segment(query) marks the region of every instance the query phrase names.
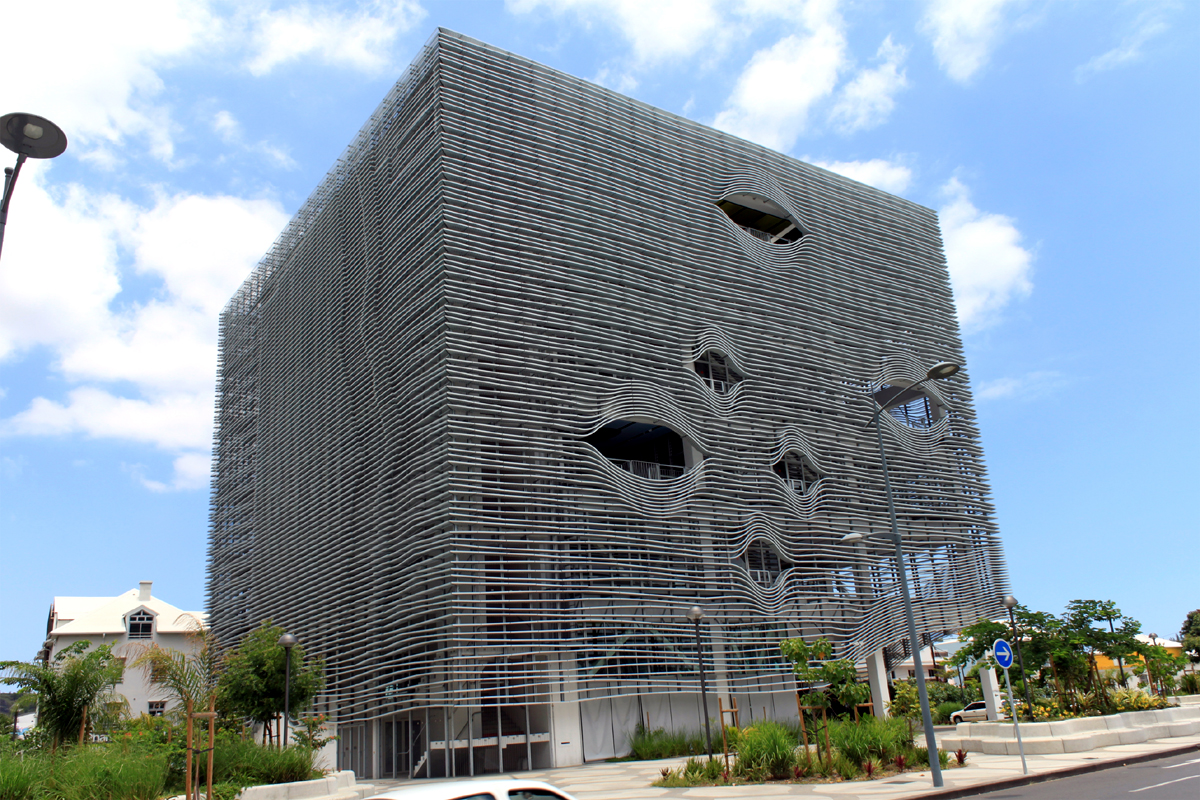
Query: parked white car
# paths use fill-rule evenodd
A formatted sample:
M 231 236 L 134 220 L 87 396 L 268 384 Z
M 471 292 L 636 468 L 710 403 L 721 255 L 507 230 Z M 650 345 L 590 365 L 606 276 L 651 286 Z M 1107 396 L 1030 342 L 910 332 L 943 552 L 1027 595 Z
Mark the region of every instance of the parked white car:
M 951 723 L 956 725 L 963 722 L 967 722 L 986 721 L 988 716 L 986 704 L 984 701 L 976 701 L 969 704 L 962 709 L 951 714 L 950 719 Z
M 437 781 L 390 790 L 372 797 L 367 800 L 577 800 L 569 794 L 549 784 L 539 781 L 515 779 L 491 779 L 487 780 L 470 780 Z

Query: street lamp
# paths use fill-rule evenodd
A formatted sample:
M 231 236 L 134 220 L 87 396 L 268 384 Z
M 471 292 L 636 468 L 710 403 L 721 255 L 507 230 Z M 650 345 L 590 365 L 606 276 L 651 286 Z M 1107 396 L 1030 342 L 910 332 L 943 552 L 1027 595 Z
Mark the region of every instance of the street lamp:
M 290 710 L 290 668 L 292 648 L 298 643 L 297 637 L 286 632 L 279 638 L 278 643 L 285 651 L 285 702 L 283 728 L 281 743 L 281 747 L 287 747 Z
M 702 608 L 697 605 L 692 607 L 686 614 L 687 619 L 694 623 L 695 629 L 697 652 L 699 667 L 701 695 L 705 726 L 707 749 L 709 761 L 713 761 L 712 743 L 707 700 L 707 694 L 702 646 L 701 641 L 700 623 L 706 616 Z
M 27 113 L 17 112 L 0 116 L 0 144 L 18 154 L 15 168 L 5 168 L 4 194 L 0 196 L 0 251 L 2 248 L 6 221 L 11 198 L 22 166 L 27 158 L 49 159 L 60 155 L 67 148 L 67 137 L 59 127 L 45 118 Z
M 1147 682 L 1152 694 L 1157 694 L 1162 695 L 1161 686 L 1159 681 L 1157 691 L 1149 663 L 1149 659 L 1144 658 L 1146 665 Z M 1150 633 L 1149 638 L 1152 646 L 1157 646 L 1157 642 L 1158 638 L 1156 633 Z
M 1013 638 L 1016 646 L 1021 671 L 1023 688 L 1030 720 L 1033 720 L 1033 707 L 1030 697 L 1027 675 L 1024 668 L 1021 644 L 1021 638 L 1017 630 L 1014 613 L 1014 609 L 1018 602 L 1014 596 L 1008 595 L 1003 598 L 1003 604 L 1008 611 Z M 1012 709 L 1012 713 L 1016 718 L 1016 709 Z
M 871 398 L 875 408 L 870 424 L 875 424 L 891 530 L 889 535 L 893 542 L 896 562 L 913 659 L 931 772 L 934 787 L 942 787 L 943 783 L 938 752 L 920 655 L 921 648 L 917 634 L 908 584 L 905 571 L 901 537 L 898 530 L 898 526 L 879 417 L 887 406 L 872 394 Z M 926 381 L 949 378 L 960 370 L 960 365 L 950 362 L 940 362 L 930 367 L 925 378 L 908 387 L 898 387 L 896 392 L 889 398 L 889 402 L 907 391 L 912 391 Z M 865 538 L 863 534 L 851 533 L 842 538 L 841 542 L 850 543 L 860 541 Z

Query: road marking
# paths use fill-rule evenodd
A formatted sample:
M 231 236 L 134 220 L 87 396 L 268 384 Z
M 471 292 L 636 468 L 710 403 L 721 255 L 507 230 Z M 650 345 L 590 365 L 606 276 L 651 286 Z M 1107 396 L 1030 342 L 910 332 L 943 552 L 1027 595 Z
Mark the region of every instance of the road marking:
M 1162 768 L 1168 769 L 1200 763 L 1200 758 L 1189 760 L 1178 764 L 1169 765 Z
M 1153 788 L 1156 788 L 1191 779 L 1200 778 L 1200 775 L 1194 775 L 1165 782 L 1151 786 L 1143 787 L 1138 789 L 1130 790 L 1130 793 L 1138 792 Z

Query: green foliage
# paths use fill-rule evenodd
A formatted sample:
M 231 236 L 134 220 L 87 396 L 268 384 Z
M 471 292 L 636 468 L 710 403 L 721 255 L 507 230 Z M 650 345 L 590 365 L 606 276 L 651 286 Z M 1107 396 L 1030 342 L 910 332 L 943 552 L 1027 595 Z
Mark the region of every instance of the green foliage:
M 850 758 L 844 754 L 840 753 L 834 761 L 834 767 L 838 774 L 842 776 L 845 780 L 855 780 L 861 775 L 863 771 L 858 762 Z
M 1116 711 L 1120 712 L 1131 711 L 1149 710 L 1169 707 L 1169 703 L 1163 698 L 1152 696 L 1140 689 L 1124 689 L 1114 693 L 1111 699 Z
M 951 714 L 963 708 L 962 702 L 949 701 L 937 704 L 932 710 L 933 723 L 938 724 L 949 724 L 951 720 Z
M 792 767 L 795 762 L 796 739 L 793 733 L 786 727 L 771 721 L 763 721 L 743 730 L 739 739 L 738 757 L 736 771 L 742 775 L 764 774 L 773 778 L 788 778 L 792 776 Z
M 206 709 L 215 695 L 221 671 L 221 664 L 216 643 L 209 631 L 193 617 L 187 639 L 189 644 L 186 652 L 162 648 L 155 644 L 142 648 L 132 667 L 144 669 L 150 683 L 165 689 L 185 707 L 190 700 L 196 711 Z
M 1180 679 L 1180 688 L 1182 693 L 1187 694 L 1200 694 L 1200 673 L 1189 672 L 1182 675 Z
M 1200 608 L 1188 613 L 1178 635 L 1185 656 L 1194 664 L 1200 664 Z
M 80 641 L 68 646 L 56 654 L 53 663 L 6 661 L 0 662 L 0 668 L 3 672 L 0 682 L 19 686 L 22 690 L 37 692 L 39 699 L 39 726 L 46 728 L 52 747 L 78 738 L 86 710 L 109 700 L 106 696 L 123 678 L 123 663 L 112 654 L 112 645 L 103 645 L 88 653 L 90 642 Z
M 314 777 L 314 752 L 309 748 L 297 745 L 282 748 L 264 747 L 252 741 L 230 733 L 221 733 L 218 738 L 214 754 L 213 783 L 233 783 L 243 786 L 259 784 L 280 783 L 306 780 Z M 202 781 L 206 778 L 202 764 Z
M 857 672 L 854 662 L 848 659 L 831 659 L 832 647 L 826 639 L 822 638 L 810 644 L 799 638 L 783 640 L 780 644 L 781 653 L 793 666 L 793 670 L 798 680 L 809 685 L 810 689 L 806 697 L 808 705 L 828 707 L 830 694 L 844 706 L 851 708 L 869 700 L 870 690 L 868 685 L 857 681 Z M 828 684 L 827 688 L 813 688 L 817 684 Z
M 918 691 L 914 682 L 906 681 L 896 681 L 893 685 L 893 696 L 888 705 L 889 714 L 894 717 L 912 720 L 918 720 L 921 716 Z
M 267 620 L 246 636 L 237 648 L 226 656 L 218 689 L 218 703 L 220 707 L 239 715 L 265 724 L 283 712 L 287 658 L 285 651 L 277 642 L 285 630 Z M 306 660 L 304 646 L 298 643 L 290 652 L 291 671 L 290 712 L 295 713 L 306 710 L 324 687 L 324 661 L 318 658 Z
M 49 773 L 49 760 L 42 758 L 22 758 L 15 754 L 0 753 L 0 798 L 7 800 L 33 800 L 42 794 L 42 788 Z
M 631 757 L 641 760 L 651 760 L 688 755 L 707 754 L 706 740 L 703 731 L 683 730 L 647 729 L 643 724 L 639 723 L 630 737 Z
M 890 761 L 895 755 L 911 746 L 912 738 L 906 722 L 900 718 L 878 719 L 872 716 L 862 718 L 858 723 L 845 721 L 831 725 L 830 732 L 831 743 L 841 753 L 860 765 L 869 759 L 884 762 Z
M 325 714 L 314 714 L 301 717 L 294 733 L 294 740 L 296 744 L 314 751 L 319 750 L 330 742 L 338 740 L 339 736 L 325 736 L 323 727 L 328 719 Z

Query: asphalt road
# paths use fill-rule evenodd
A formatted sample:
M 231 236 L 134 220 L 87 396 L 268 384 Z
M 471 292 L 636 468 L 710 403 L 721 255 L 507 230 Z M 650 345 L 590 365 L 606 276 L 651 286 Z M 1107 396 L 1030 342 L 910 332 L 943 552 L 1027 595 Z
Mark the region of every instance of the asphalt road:
M 1100 771 L 1017 788 L 1003 789 L 979 795 L 987 800 L 1119 800 L 1197 800 L 1200 796 L 1200 755 L 1193 751 L 1187 754 Z

